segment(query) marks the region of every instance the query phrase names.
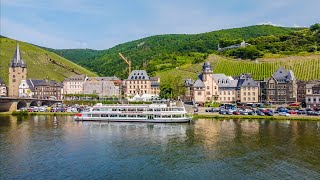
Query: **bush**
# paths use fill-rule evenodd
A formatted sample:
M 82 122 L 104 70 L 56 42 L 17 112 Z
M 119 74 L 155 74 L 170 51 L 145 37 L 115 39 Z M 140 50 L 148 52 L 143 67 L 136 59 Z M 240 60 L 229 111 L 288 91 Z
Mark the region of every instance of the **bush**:
M 28 115 L 28 111 L 13 111 L 12 114 L 14 116 L 27 116 Z

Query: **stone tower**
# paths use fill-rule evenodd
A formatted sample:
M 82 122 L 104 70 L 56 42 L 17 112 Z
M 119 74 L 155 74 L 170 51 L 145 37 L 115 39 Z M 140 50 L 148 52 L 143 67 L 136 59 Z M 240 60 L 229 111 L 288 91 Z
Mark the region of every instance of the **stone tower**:
M 213 73 L 212 67 L 211 66 L 209 62 L 205 62 L 202 67 L 202 80 L 203 82 L 208 80 L 210 75 Z
M 18 97 L 19 95 L 19 86 L 22 80 L 26 80 L 27 71 L 27 67 L 25 61 L 22 59 L 18 43 L 16 49 L 16 50 L 12 60 L 11 61 L 9 65 L 9 75 L 8 92 L 8 96 L 11 97 Z

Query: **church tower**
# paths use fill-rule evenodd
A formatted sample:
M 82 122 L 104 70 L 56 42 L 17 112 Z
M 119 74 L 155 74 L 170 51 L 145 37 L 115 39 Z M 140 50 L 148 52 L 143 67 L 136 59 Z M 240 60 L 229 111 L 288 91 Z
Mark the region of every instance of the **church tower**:
M 205 62 L 202 67 L 202 81 L 204 82 L 208 80 L 209 80 L 209 76 L 213 73 L 212 66 L 211 68 L 210 62 Z
M 8 92 L 8 96 L 11 97 L 18 97 L 19 95 L 19 86 L 22 80 L 26 80 L 27 71 L 27 67 L 25 61 L 22 59 L 18 43 L 16 49 L 16 50 L 12 60 L 11 61 L 9 65 L 9 75 Z

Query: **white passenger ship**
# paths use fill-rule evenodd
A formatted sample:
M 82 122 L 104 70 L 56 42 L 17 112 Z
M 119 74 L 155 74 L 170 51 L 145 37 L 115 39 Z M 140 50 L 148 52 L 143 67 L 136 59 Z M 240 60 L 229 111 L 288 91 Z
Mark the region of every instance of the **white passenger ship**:
M 100 121 L 131 122 L 151 122 L 168 123 L 189 122 L 191 119 L 191 117 L 188 117 L 184 106 L 180 107 L 176 106 L 169 106 L 166 104 L 160 104 L 138 105 L 120 104 L 118 105 L 99 105 L 92 107 L 89 111 L 85 111 L 75 115 L 74 118 L 77 121 Z

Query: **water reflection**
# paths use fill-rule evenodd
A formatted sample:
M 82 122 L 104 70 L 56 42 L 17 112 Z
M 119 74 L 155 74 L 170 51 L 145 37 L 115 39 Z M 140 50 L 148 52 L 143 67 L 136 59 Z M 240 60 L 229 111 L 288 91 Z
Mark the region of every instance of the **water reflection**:
M 58 116 L 32 116 L 28 118 L 9 117 L 0 117 L 0 146 L 1 160 L 0 177 L 7 179 L 17 178 L 22 179 L 36 177 L 42 179 L 55 177 L 60 178 L 67 177 L 80 178 L 139 178 L 143 177 L 150 178 L 158 177 L 175 179 L 179 177 L 192 178 L 235 178 L 233 177 L 266 179 L 275 178 L 319 178 L 320 166 L 320 135 L 319 122 L 281 121 L 259 120 L 198 120 L 190 124 L 159 124 L 137 123 L 124 123 L 74 122 L 72 117 Z

